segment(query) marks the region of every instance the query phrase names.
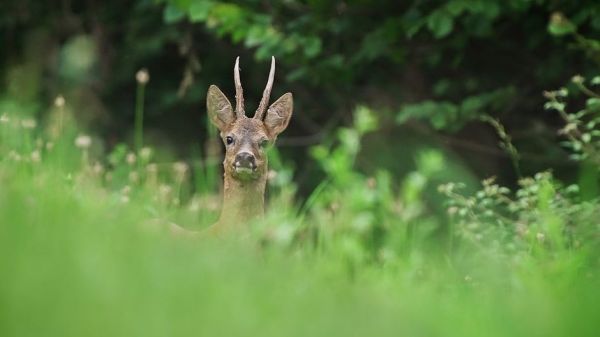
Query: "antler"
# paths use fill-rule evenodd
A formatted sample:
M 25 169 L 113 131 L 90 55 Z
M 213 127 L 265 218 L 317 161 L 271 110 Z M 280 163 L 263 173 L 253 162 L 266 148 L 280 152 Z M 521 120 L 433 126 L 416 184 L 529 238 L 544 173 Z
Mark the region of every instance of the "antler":
M 267 84 L 264 90 L 263 95 L 258 108 L 255 113 L 254 119 L 262 120 L 264 116 L 265 111 L 269 102 L 270 95 L 273 83 L 275 71 L 275 60 L 273 55 L 272 59 L 270 71 Z
M 241 118 L 241 117 L 245 116 L 244 105 L 243 91 L 240 78 L 239 67 L 239 56 L 238 56 L 235 63 L 234 70 L 234 76 L 236 95 L 236 112 L 237 118 Z

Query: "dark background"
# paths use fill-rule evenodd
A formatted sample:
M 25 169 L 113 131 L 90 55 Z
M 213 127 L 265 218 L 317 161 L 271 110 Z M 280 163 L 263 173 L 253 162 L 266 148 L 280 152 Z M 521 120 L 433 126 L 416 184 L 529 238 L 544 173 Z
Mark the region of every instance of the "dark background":
M 544 110 L 543 91 L 567 85 L 573 75 L 596 76 L 600 60 L 600 2 L 563 0 L 339 1 L 250 1 L 228 2 L 180 0 L 149 1 L 75 1 L 3 0 L 0 6 L 0 67 L 2 104 L 18 104 L 33 116 L 48 119 L 55 96 L 63 95 L 81 128 L 103 139 L 106 152 L 121 142 L 132 144 L 137 71 L 145 67 L 150 73 L 145 102 L 145 142 L 164 150 L 165 161 L 177 158 L 190 159 L 203 149 L 208 139 L 205 96 L 209 84 L 216 84 L 233 100 L 233 65 L 236 56 L 240 56 L 247 111 L 254 111 L 265 84 L 271 55 L 277 58 L 277 73 L 271 101 L 290 90 L 295 96 L 295 111 L 291 125 L 278 141 L 284 159 L 296 167 L 296 179 L 306 191 L 318 182 L 320 174 L 307 149 L 316 144 L 334 141 L 335 129 L 351 123 L 355 106 L 366 105 L 378 114 L 381 128 L 367 136 L 358 164 L 367 174 L 382 167 L 400 175 L 411 168 L 414 151 L 427 147 L 440 147 L 477 178 L 496 175 L 504 183 L 513 184 L 518 176 L 506 152 L 498 146 L 497 132 L 478 117 L 490 114 L 504 125 L 521 156 L 522 176 L 550 168 L 565 180 L 576 179 L 578 166 L 564 159 L 557 132 L 563 122 L 552 112 Z

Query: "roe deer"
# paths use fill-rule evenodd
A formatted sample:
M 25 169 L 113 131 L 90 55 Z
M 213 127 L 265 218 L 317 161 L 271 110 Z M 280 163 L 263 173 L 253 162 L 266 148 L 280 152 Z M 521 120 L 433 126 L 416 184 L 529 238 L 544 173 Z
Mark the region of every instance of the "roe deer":
M 252 118 L 247 117 L 245 113 L 243 91 L 240 79 L 239 60 L 238 56 L 234 68 L 235 95 L 236 101 L 235 112 L 230 102 L 220 89 L 214 85 L 210 86 L 207 93 L 207 112 L 212 123 L 219 129 L 221 137 L 225 145 L 223 197 L 222 211 L 219 220 L 208 230 L 212 232 L 236 229 L 242 229 L 252 219 L 263 216 L 264 212 L 264 198 L 267 176 L 267 161 L 266 148 L 274 143 L 278 135 L 288 126 L 293 110 L 293 98 L 291 93 L 287 92 L 267 108 L 274 79 L 275 71 L 275 60 L 272 56 L 269 77 L 257 110 Z

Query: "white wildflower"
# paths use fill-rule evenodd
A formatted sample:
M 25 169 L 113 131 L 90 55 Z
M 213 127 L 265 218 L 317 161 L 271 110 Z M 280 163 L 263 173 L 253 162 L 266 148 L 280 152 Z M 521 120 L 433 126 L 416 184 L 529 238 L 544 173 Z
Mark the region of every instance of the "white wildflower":
M 188 165 L 184 162 L 177 162 L 173 164 L 173 170 L 175 173 L 177 181 L 178 180 L 182 180 L 185 176 L 185 175 L 188 170 Z
M 125 195 L 128 195 L 131 191 L 131 187 L 129 185 L 125 185 L 121 190 L 121 193 Z
M 130 152 L 130 153 L 127 154 L 126 158 L 126 162 L 130 165 L 134 165 L 137 159 L 136 155 L 135 154 Z
M 149 174 L 156 174 L 158 171 L 158 165 L 154 163 L 153 163 L 146 165 L 146 169 Z
M 31 153 L 30 157 L 31 161 L 35 163 L 39 163 L 41 160 L 41 155 L 39 150 L 35 150 Z
M 144 85 L 149 82 L 150 77 L 147 69 L 143 68 L 144 69 L 140 69 L 136 74 L 136 81 L 140 84 Z
M 92 172 L 97 175 L 99 175 L 103 173 L 104 172 L 104 168 L 103 167 L 100 163 L 96 162 L 93 166 L 92 168 Z
M 536 232 L 536 239 L 541 243 L 543 243 L 545 239 L 545 235 L 542 233 L 538 232 L 537 234 Z
M 139 176 L 138 172 L 134 171 L 132 171 L 133 172 L 130 172 L 128 177 L 129 181 L 133 184 L 137 184 L 135 183 L 139 182 Z
M 27 119 L 25 119 L 21 120 L 21 126 L 26 129 L 32 129 L 36 127 L 37 123 L 35 119 L 29 118 Z
M 278 176 L 277 171 L 273 170 L 269 170 L 267 173 L 267 179 L 270 181 L 274 180 L 275 178 L 276 180 L 277 174 Z
M 80 135 L 76 138 L 75 143 L 75 144 L 78 148 L 85 149 L 89 148 L 91 145 L 92 140 L 90 136 L 86 135 Z
M 59 108 L 63 108 L 65 104 L 65 98 L 61 95 L 60 95 L 56 97 L 54 101 L 54 105 Z
M 141 160 L 146 162 L 149 161 L 152 155 L 152 149 L 148 147 L 143 147 L 139 152 L 139 156 Z

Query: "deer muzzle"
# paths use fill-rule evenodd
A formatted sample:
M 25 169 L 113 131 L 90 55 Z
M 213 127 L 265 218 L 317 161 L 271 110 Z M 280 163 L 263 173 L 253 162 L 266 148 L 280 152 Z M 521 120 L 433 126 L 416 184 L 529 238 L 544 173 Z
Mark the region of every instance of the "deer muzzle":
M 248 152 L 241 152 L 236 155 L 235 160 L 233 165 L 236 172 L 239 173 L 252 173 L 256 171 L 257 167 L 255 157 L 254 155 Z

